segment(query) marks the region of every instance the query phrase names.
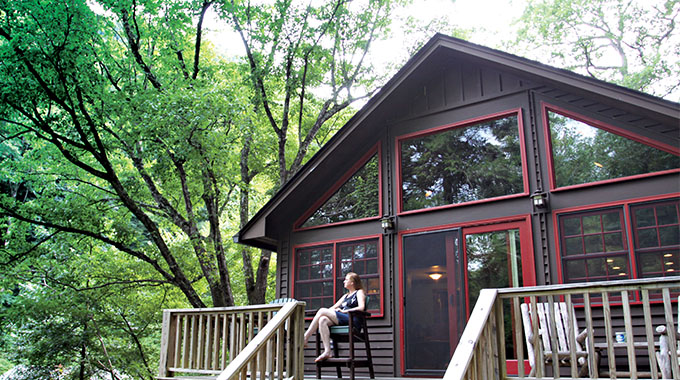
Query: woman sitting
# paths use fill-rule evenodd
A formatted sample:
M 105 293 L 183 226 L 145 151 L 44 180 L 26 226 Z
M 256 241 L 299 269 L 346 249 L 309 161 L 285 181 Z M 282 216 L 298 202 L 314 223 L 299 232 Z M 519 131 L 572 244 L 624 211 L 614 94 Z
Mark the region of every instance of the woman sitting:
M 304 338 L 305 346 L 313 333 L 318 329 L 320 333 L 324 349 L 323 353 L 315 359 L 315 363 L 332 357 L 330 345 L 330 326 L 339 325 L 349 325 L 349 311 L 365 311 L 366 294 L 360 278 L 356 273 L 351 272 L 346 275 L 343 285 L 349 292 L 344 295 L 330 308 L 322 308 L 318 310 L 308 329 L 305 333 Z

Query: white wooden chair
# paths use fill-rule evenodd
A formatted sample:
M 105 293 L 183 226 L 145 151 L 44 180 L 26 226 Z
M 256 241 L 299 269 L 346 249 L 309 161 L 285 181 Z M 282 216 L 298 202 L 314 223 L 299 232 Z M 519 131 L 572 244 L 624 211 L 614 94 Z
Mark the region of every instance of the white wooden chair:
M 671 343 L 674 339 L 676 347 L 676 356 L 675 360 L 680 364 L 680 297 L 678 297 L 678 313 L 676 317 L 677 327 L 677 332 L 673 331 L 668 332 L 665 325 L 657 326 L 656 331 L 660 334 L 659 341 L 660 350 L 656 352 L 656 357 L 663 379 L 672 379 L 673 377 L 672 371 L 673 357 L 671 347 Z M 669 335 L 671 334 L 675 335 L 672 337 Z
M 543 361 L 547 364 L 552 362 L 554 353 L 556 353 L 560 366 L 570 366 L 571 350 L 574 350 L 577 359 L 580 377 L 588 375 L 588 358 L 589 352 L 583 347 L 586 347 L 587 329 L 575 336 L 575 347 L 570 347 L 569 337 L 572 331 L 579 332 L 573 309 L 567 310 L 567 303 L 555 302 L 553 312 L 550 312 L 550 303 L 537 303 L 538 315 L 537 315 L 539 339 L 536 343 L 533 334 L 531 304 L 524 303 L 520 305 L 529 361 L 531 368 L 530 377 L 536 374 L 535 351 L 540 348 L 536 344 L 542 344 Z M 552 342 L 551 318 L 554 319 L 555 325 L 557 347 L 553 347 Z M 594 362 L 597 367 L 599 361 L 599 354 L 594 352 Z M 569 324 L 568 313 L 571 313 L 573 323 L 570 328 Z

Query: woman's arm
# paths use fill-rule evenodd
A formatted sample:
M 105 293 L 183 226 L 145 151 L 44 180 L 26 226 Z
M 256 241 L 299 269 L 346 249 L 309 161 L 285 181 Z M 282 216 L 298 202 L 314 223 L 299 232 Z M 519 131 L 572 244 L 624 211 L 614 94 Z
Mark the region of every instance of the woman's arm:
M 339 310 L 342 303 L 347 295 L 346 293 L 345 295 L 344 295 L 338 299 L 338 301 L 329 309 L 334 310 Z

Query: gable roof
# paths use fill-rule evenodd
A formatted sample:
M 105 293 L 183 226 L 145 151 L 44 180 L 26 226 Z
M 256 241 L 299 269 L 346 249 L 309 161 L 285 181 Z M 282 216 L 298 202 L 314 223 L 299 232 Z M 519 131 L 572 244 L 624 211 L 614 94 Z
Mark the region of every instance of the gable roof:
M 630 111 L 666 125 L 675 126 L 680 132 L 680 104 L 637 91 L 561 69 L 442 34 L 436 34 L 365 104 L 305 165 L 282 186 L 278 191 L 249 221 L 234 237 L 235 242 L 272 250 L 277 250 L 278 237 L 273 234 L 268 222 L 288 197 L 296 191 L 319 165 L 350 136 L 359 132 L 359 127 L 393 95 L 398 88 L 412 77 L 426 74 L 433 60 L 449 60 L 453 59 L 470 60 L 491 65 L 511 74 L 547 85 L 565 89 L 605 103 L 613 103 Z M 675 138 L 680 138 L 680 133 L 674 131 Z

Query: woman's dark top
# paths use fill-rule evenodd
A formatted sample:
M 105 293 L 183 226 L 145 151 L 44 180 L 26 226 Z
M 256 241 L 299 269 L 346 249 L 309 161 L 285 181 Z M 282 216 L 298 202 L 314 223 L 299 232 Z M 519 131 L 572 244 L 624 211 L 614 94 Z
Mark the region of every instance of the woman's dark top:
M 352 309 L 353 308 L 358 307 L 358 302 L 357 291 L 354 292 L 345 296 L 343 301 L 341 305 L 341 309 L 344 311 L 348 309 Z
M 342 303 L 341 304 L 341 310 L 345 311 L 346 310 L 355 308 L 359 306 L 358 302 L 357 291 L 353 292 L 353 293 L 345 295 Z M 340 325 L 349 325 L 349 314 L 345 312 L 336 311 L 336 316 Z M 355 316 L 353 320 L 353 325 L 356 330 L 361 328 L 362 319 L 360 319 Z

